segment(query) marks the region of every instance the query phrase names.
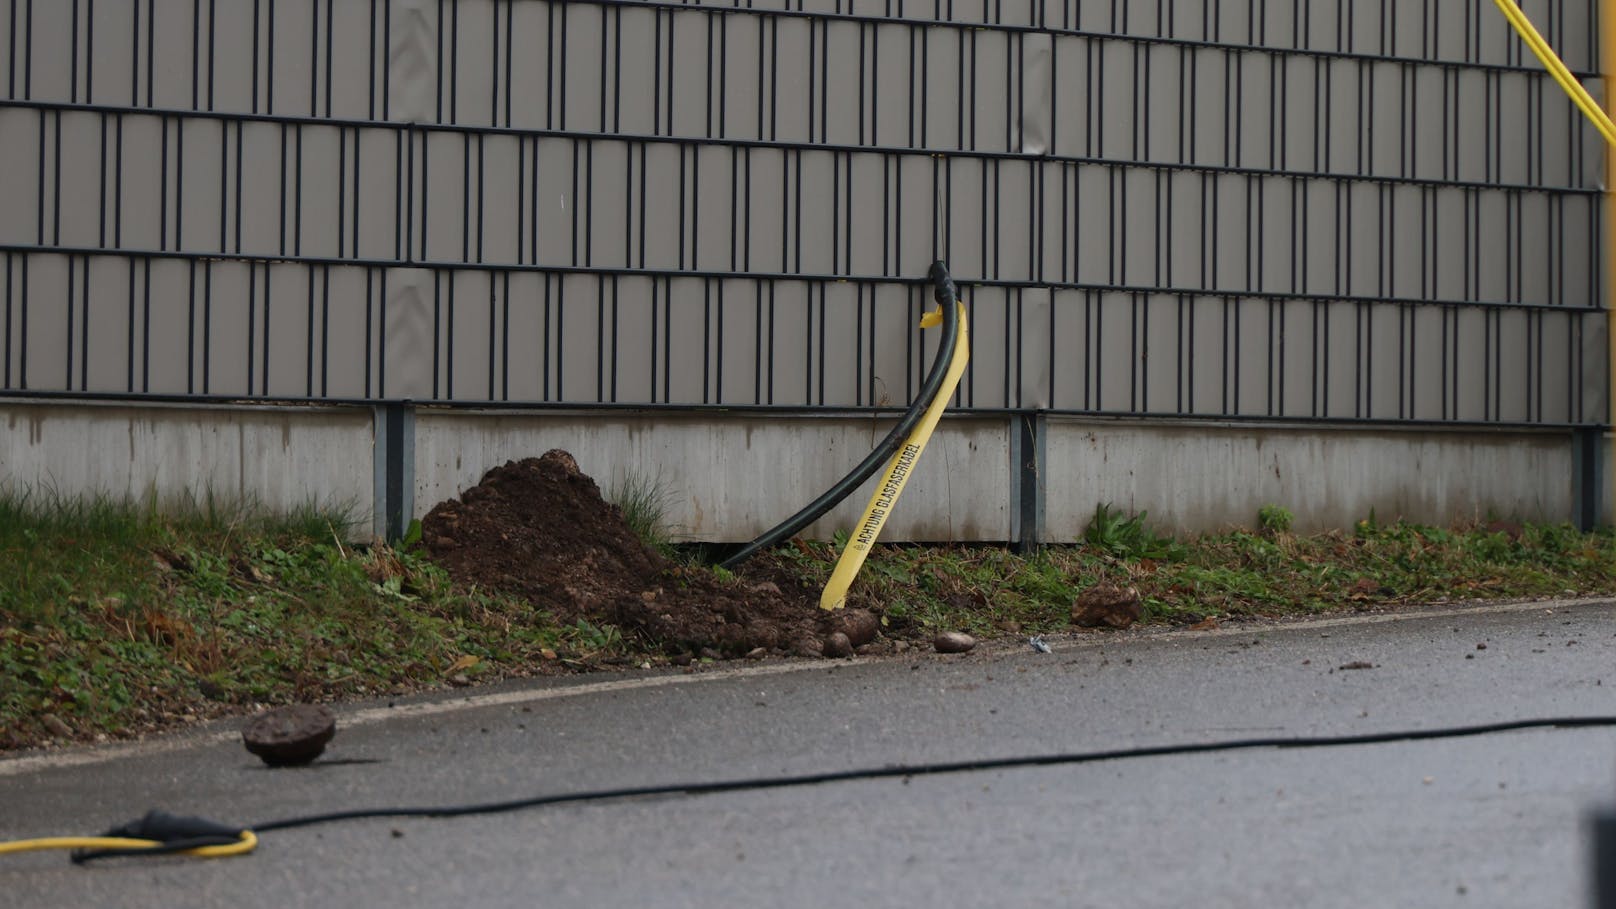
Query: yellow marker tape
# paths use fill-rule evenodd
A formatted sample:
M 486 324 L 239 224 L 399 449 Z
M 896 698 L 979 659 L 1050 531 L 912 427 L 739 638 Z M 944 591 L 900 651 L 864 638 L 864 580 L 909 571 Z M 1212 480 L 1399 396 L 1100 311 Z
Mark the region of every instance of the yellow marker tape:
M 1495 0 L 1496 4 L 1514 27 L 1523 40 L 1539 59 L 1552 77 L 1558 82 L 1574 103 L 1589 119 L 1610 143 L 1616 144 L 1616 125 L 1569 70 L 1513 0 Z
M 948 370 L 936 395 L 889 465 L 856 527 L 856 531 L 844 550 L 822 594 L 820 605 L 822 609 L 832 610 L 844 607 L 848 590 L 871 550 L 886 520 L 902 492 L 919 458 L 955 391 L 969 359 L 969 333 L 964 305 L 957 302 L 959 317 L 959 336 Z M 926 314 L 920 323 L 923 328 L 940 324 L 942 320 L 940 309 Z

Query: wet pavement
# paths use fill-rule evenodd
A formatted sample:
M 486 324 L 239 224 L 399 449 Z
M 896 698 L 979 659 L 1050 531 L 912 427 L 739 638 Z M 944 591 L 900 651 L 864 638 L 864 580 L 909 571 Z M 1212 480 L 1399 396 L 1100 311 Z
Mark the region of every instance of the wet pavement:
M 467 906 L 957 905 L 1048 906 L 1587 906 L 1588 811 L 1616 803 L 1616 728 L 1523 731 L 1466 738 L 1315 749 L 1258 749 L 687 796 L 577 803 L 471 818 L 370 820 L 267 833 L 255 855 L 227 860 L 143 859 L 73 867 L 60 852 L 0 858 L 0 890 L 12 906 L 334 905 Z M 134 745 L 0 760 L 0 839 L 95 832 L 158 807 L 243 824 L 345 808 L 478 802 L 549 793 L 1248 738 L 1340 735 L 1566 716 L 1616 715 L 1616 607 L 1585 601 L 1151 635 L 1052 636 L 1053 654 L 1010 645 L 961 657 L 930 654 L 868 662 L 780 661 L 690 675 L 642 673 L 507 685 L 475 694 L 345 707 L 326 759 L 304 770 L 268 770 L 243 750 L 230 725 Z

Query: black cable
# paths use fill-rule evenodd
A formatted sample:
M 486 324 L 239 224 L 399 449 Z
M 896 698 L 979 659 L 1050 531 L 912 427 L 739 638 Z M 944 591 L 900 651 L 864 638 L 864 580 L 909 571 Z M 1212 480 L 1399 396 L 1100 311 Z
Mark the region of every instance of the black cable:
M 958 341 L 959 327 L 956 309 L 957 289 L 944 263 L 938 260 L 930 267 L 929 276 L 943 319 L 943 335 L 931 370 L 925 379 L 918 395 L 900 420 L 870 454 L 839 481 L 806 506 L 721 561 L 719 566 L 731 570 L 760 551 L 788 539 L 836 506 L 885 464 L 920 420 L 941 387 Z
M 251 826 L 256 833 L 355 819 L 398 817 L 440 818 L 504 812 L 547 805 L 665 795 L 695 795 L 766 789 L 791 788 L 837 782 L 987 771 L 1028 767 L 1081 764 L 1117 760 L 1265 748 L 1318 748 L 1466 737 L 1535 728 L 1579 728 L 1616 726 L 1616 715 L 1522 720 L 1435 729 L 1292 738 L 1269 737 L 979 760 L 895 765 L 790 776 L 593 790 L 461 806 L 365 809 L 289 818 Z
M 443 818 L 495 813 L 556 804 L 667 795 L 695 795 L 767 789 L 781 789 L 829 783 L 1087 763 L 1138 758 L 1183 755 L 1263 748 L 1290 749 L 1337 747 L 1467 737 L 1536 728 L 1583 728 L 1616 726 L 1616 715 L 1531 719 L 1428 729 L 1311 737 L 1269 737 L 950 762 L 903 764 L 790 776 L 594 790 L 457 806 L 362 809 L 286 818 L 247 827 L 253 834 L 346 820 L 401 817 Z M 205 845 L 224 845 L 237 841 L 232 837 L 206 836 L 175 840 L 151 848 L 87 850 L 74 853 L 73 861 L 81 864 L 98 858 L 170 854 Z

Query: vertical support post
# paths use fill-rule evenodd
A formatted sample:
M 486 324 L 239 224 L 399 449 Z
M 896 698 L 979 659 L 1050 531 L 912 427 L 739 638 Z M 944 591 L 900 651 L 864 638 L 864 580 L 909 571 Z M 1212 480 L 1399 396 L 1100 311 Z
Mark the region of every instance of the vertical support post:
M 1599 521 L 1603 459 L 1600 450 L 1604 431 L 1594 427 L 1573 429 L 1572 434 L 1573 456 L 1573 520 L 1578 529 L 1584 532 L 1592 531 Z
M 374 484 L 373 534 L 384 541 L 395 542 L 403 538 L 413 517 L 414 455 L 414 407 L 409 401 L 390 401 L 374 407 Z
M 1590 877 L 1592 888 L 1592 905 L 1597 909 L 1616 909 L 1616 809 L 1597 811 L 1591 818 L 1592 834 L 1591 854 L 1592 866 Z
M 1010 441 L 1012 466 L 1011 485 L 1011 541 L 1014 551 L 1024 554 L 1042 548 L 1045 519 L 1045 492 L 1041 469 L 1045 454 L 1045 416 L 1037 410 L 1014 411 L 1011 418 Z

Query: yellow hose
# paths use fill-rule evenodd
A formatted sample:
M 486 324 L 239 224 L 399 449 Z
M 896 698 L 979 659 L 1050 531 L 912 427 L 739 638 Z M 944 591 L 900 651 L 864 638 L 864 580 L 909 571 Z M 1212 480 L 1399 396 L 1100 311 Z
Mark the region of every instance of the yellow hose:
M 33 851 L 73 849 L 145 849 L 164 845 L 161 841 L 135 838 L 115 837 L 52 837 L 0 842 L 0 855 Z M 259 841 L 250 829 L 240 832 L 240 841 L 232 844 L 199 847 L 178 853 L 200 857 L 225 857 L 245 854 L 252 851 Z
M 820 603 L 822 609 L 831 610 L 843 608 L 851 584 L 864 563 L 896 501 L 901 494 L 919 458 L 955 391 L 969 358 L 969 330 L 963 303 L 955 302 L 959 318 L 959 338 L 942 385 L 920 420 L 891 461 L 823 591 Z M 940 309 L 924 316 L 921 323 L 923 328 L 941 324 Z
M 1581 84 L 1572 75 L 1564 63 L 1532 24 L 1514 0 L 1495 0 L 1496 4 L 1546 68 L 1549 73 L 1562 87 L 1574 103 L 1593 123 L 1609 143 L 1616 144 L 1616 125 Z

